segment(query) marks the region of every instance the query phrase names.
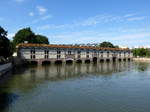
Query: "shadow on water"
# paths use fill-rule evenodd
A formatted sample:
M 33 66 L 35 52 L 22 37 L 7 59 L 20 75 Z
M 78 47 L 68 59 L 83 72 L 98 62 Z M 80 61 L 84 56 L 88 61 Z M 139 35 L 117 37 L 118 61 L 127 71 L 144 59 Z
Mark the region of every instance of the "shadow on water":
M 5 112 L 5 111 L 10 104 L 12 104 L 16 99 L 17 101 L 17 99 L 19 96 L 15 94 L 11 93 L 8 93 L 0 92 L 0 112 Z

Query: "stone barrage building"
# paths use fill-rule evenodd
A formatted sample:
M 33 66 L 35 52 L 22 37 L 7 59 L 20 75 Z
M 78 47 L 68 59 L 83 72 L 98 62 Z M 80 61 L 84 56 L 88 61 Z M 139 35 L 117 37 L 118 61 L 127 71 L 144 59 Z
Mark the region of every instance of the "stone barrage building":
M 29 62 L 37 62 L 38 64 L 51 63 L 64 63 L 79 62 L 77 63 L 86 62 L 84 63 L 91 62 L 101 62 L 108 61 L 106 62 L 113 61 L 128 61 L 132 60 L 133 55 L 130 49 L 112 48 L 103 48 L 97 47 L 83 46 L 79 46 L 61 45 L 56 45 L 38 44 L 19 44 L 18 46 L 17 44 L 18 53 L 18 57 Z

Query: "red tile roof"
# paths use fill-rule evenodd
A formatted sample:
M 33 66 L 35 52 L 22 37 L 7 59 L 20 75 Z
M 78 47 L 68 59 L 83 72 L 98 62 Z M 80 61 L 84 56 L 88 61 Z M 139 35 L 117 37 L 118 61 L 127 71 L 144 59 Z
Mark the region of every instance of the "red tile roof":
M 72 45 L 74 46 L 68 45 L 57 45 L 49 44 L 51 45 L 47 44 L 18 44 L 17 47 L 44 47 L 57 48 L 76 48 L 85 49 L 89 49 L 102 50 L 124 50 L 129 51 L 129 50 L 128 48 L 124 49 L 126 48 L 105 48 L 99 47 L 85 46 L 76 46 Z

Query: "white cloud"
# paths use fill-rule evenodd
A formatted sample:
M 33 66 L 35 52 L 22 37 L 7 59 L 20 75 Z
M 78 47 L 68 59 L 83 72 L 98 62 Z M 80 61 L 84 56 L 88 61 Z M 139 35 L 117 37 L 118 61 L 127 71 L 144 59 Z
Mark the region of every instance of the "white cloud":
M 37 6 L 37 8 L 39 12 L 40 15 L 42 15 L 46 13 L 47 11 L 47 9 L 42 6 Z
M 146 32 L 137 32 L 139 33 L 129 34 L 123 34 L 114 38 L 111 39 L 114 40 L 129 40 L 127 41 L 132 40 L 136 40 L 136 42 L 139 38 L 140 39 L 147 37 L 150 37 L 150 33 Z
M 136 15 L 136 13 L 132 13 L 124 15 L 124 17 L 132 17 Z
M 31 12 L 30 11 L 29 16 L 34 16 L 34 14 L 35 13 Z
M 52 18 L 54 16 L 50 15 L 46 15 L 48 16 L 44 16 L 40 18 L 33 20 L 32 23 L 38 23 L 38 22 L 47 20 Z
M 147 17 L 133 17 L 126 19 L 129 21 L 134 21 L 143 20 Z
M 122 19 L 124 19 L 119 16 L 104 15 L 99 15 L 91 17 L 90 17 L 80 21 L 76 21 L 71 24 L 64 24 L 56 25 L 52 24 L 40 26 L 36 29 L 44 30 L 47 29 L 56 29 L 67 28 L 82 27 L 90 26 L 94 26 L 98 24 L 105 23 L 113 22 L 114 21 L 119 22 L 117 21 L 122 21 Z

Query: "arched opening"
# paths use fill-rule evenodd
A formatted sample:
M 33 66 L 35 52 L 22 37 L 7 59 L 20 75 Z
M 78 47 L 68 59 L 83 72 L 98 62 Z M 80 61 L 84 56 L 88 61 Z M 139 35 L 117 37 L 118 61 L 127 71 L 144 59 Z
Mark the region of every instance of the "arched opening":
M 112 61 L 115 62 L 116 62 L 116 57 L 113 57 Z
M 43 60 L 42 65 L 50 65 L 52 63 L 49 61 L 44 61 Z
M 66 64 L 72 64 L 73 62 L 73 60 L 66 60 Z
M 82 63 L 82 60 L 77 60 L 76 63 Z
M 58 60 L 54 62 L 56 63 L 54 64 L 62 64 L 62 60 Z
M 110 62 L 110 59 L 106 59 L 106 62 Z
M 30 61 L 30 64 L 33 65 L 38 65 L 38 62 L 36 61 Z
M 88 60 L 85 60 L 85 63 L 90 63 L 90 60 L 86 59 Z
M 100 59 L 100 62 L 103 63 L 104 61 L 104 59 Z
M 94 63 L 97 63 L 97 57 L 94 57 L 93 60 Z
M 124 61 L 126 61 L 125 57 L 123 60 Z
M 130 57 L 129 59 L 128 57 L 128 61 L 131 61 Z
M 118 61 L 121 62 L 121 58 L 119 58 Z

